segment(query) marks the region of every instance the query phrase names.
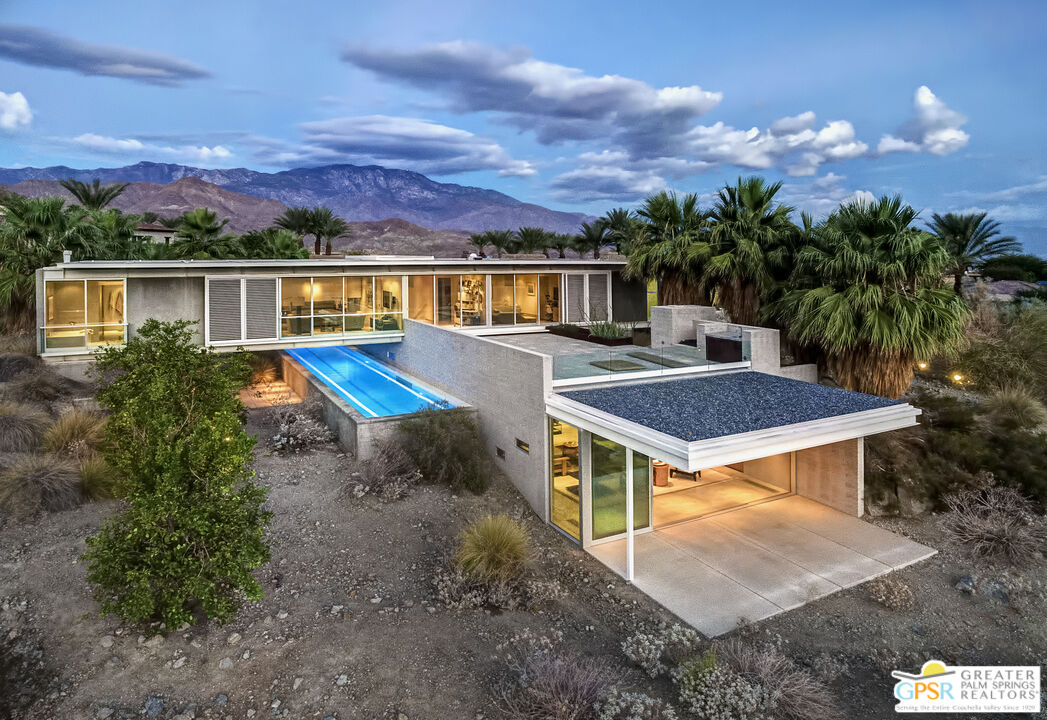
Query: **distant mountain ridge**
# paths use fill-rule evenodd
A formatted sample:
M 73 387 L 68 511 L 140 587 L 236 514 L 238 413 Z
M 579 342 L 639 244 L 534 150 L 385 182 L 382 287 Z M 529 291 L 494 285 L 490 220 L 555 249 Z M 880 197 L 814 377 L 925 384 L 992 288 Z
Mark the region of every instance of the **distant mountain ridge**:
M 229 191 L 280 202 L 287 206 L 302 205 L 325 205 L 349 221 L 374 221 L 397 218 L 434 230 L 456 230 L 475 231 L 535 226 L 558 232 L 574 232 L 589 216 L 582 213 L 563 212 L 524 202 L 494 190 L 437 182 L 417 172 L 373 166 L 333 165 L 268 173 L 241 168 L 229 169 L 208 169 L 175 164 L 140 162 L 133 165 L 116 168 L 77 169 L 66 167 L 0 169 L 0 184 L 16 184 L 31 180 L 56 181 L 71 178 L 87 182 L 97 178 L 104 182 L 128 182 L 167 185 L 185 178 L 197 178 Z

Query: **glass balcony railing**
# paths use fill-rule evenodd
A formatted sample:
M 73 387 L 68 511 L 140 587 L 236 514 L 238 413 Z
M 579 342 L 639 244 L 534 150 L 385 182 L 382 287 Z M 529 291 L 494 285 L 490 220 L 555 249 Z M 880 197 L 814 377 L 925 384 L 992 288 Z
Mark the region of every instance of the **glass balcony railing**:
M 45 352 L 54 352 L 93 348 L 109 345 L 123 344 L 127 333 L 127 323 L 107 323 L 103 324 L 45 326 L 40 329 L 41 339 L 41 344 Z
M 729 361 L 708 359 L 705 348 L 683 345 L 645 347 L 631 346 L 605 349 L 573 354 L 558 354 L 553 356 L 553 381 L 566 381 L 586 379 L 627 377 L 631 376 L 648 377 L 677 374 L 698 368 L 722 364 Z M 745 358 L 737 358 L 740 363 Z

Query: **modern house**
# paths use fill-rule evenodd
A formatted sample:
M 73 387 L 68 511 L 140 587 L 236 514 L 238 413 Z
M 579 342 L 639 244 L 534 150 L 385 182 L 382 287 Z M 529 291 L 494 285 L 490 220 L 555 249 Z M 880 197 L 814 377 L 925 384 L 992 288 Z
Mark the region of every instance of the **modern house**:
M 646 285 L 622 278 L 622 261 L 514 259 L 459 260 L 425 257 L 357 256 L 332 260 L 66 262 L 37 271 L 39 349 L 44 360 L 72 373 L 87 365 L 96 347 L 125 341 L 147 318 L 196 320 L 198 343 L 215 349 L 283 350 L 285 375 L 300 394 L 318 394 L 344 446 L 364 457 L 399 415 L 425 407 L 465 406 L 475 412 L 490 453 L 539 516 L 677 613 L 711 635 L 729 629 L 741 613 L 754 620 L 927 556 L 929 550 L 862 522 L 865 436 L 914 425 L 919 411 L 905 403 L 819 385 L 811 366 L 781 367 L 777 330 L 728 324 L 711 307 L 655 306 L 650 315 L 650 340 L 611 347 L 548 331 L 559 323 L 645 322 L 648 315 Z M 710 621 L 704 593 L 733 588 L 742 609 Z M 767 573 L 787 575 L 762 589 Z

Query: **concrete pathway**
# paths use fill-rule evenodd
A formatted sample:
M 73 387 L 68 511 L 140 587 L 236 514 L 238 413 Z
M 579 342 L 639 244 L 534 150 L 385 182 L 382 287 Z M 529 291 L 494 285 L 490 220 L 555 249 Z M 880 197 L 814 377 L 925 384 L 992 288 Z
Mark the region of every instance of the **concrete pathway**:
M 720 636 L 746 622 L 763 619 L 932 556 L 935 550 L 797 495 L 668 527 L 635 537 L 635 586 L 708 637 Z M 625 540 L 594 546 L 588 550 L 612 570 L 625 574 Z

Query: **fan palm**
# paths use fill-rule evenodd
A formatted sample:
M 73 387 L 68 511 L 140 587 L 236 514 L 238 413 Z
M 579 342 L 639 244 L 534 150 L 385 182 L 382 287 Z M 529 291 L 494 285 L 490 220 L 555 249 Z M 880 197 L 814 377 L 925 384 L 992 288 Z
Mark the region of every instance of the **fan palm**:
M 234 257 L 242 253 L 237 236 L 223 232 L 230 219 L 218 220 L 216 212 L 207 208 L 198 208 L 184 214 L 177 226 L 176 235 L 175 251 L 178 257 L 200 259 Z
M 628 261 L 624 273 L 628 278 L 657 281 L 659 305 L 686 304 L 709 305 L 709 297 L 702 280 L 703 269 L 710 253 L 708 241 L 708 214 L 699 208 L 697 194 L 688 194 L 681 199 L 676 194 L 663 191 L 648 198 L 637 212 L 638 225 L 629 249 Z
M 549 233 L 542 228 L 536 227 L 522 227 L 517 230 L 516 234 L 521 252 L 532 253 L 542 251 L 544 252 Z
M 304 235 L 311 233 L 311 210 L 303 206 L 289 207 L 282 214 L 273 221 L 273 225 L 279 228 L 287 230 L 298 236 L 300 245 L 304 248 Z
M 483 234 L 488 238 L 487 242 L 496 249 L 497 257 L 501 258 L 504 253 L 516 253 L 520 249 L 519 245 L 519 241 L 515 234 L 510 230 L 499 231 L 489 230 Z
M 309 257 L 308 249 L 304 248 L 301 243 L 301 237 L 295 232 L 283 228 L 272 227 L 261 230 L 250 231 L 240 236 L 240 242 L 243 248 L 245 256 L 252 258 L 277 259 L 305 259 Z
M 642 232 L 642 223 L 633 212 L 623 208 L 616 208 L 606 213 L 602 219 L 608 228 L 610 240 L 615 244 L 616 251 L 627 256 L 632 245 Z
M 129 183 L 116 183 L 101 185 L 100 180 L 96 177 L 90 185 L 71 178 L 60 181 L 61 186 L 73 195 L 79 205 L 90 210 L 100 210 L 106 207 L 128 187 Z
M 96 247 L 92 254 L 95 259 L 120 259 L 133 260 L 142 259 L 145 246 L 153 244 L 149 239 L 139 236 L 136 229 L 142 220 L 141 216 L 124 213 L 116 209 L 91 212 L 91 219 L 96 230 Z
M 478 255 L 485 256 L 485 248 L 489 245 L 486 233 L 475 233 L 470 235 L 469 244 L 475 248 Z
M 792 281 L 796 288 L 788 292 L 768 310 L 785 325 L 791 338 L 801 344 L 820 348 L 826 356 L 829 369 L 843 388 L 894 398 L 900 396 L 912 382 L 914 361 L 955 349 L 962 340 L 969 311 L 965 302 L 950 289 L 942 287 L 942 272 L 951 259 L 936 237 L 912 226 L 919 214 L 898 197 L 883 197 L 874 202 L 856 200 L 842 206 L 811 232 L 810 243 L 798 252 Z
M 739 178 L 736 186 L 727 186 L 718 193 L 718 199 L 710 215 L 712 253 L 705 265 L 703 278 L 707 287 L 716 291 L 720 305 L 734 322 L 751 326 L 758 322 L 761 304 L 768 296 L 774 285 L 775 270 L 790 267 L 792 245 L 799 231 L 788 217 L 794 208 L 775 202 L 775 196 L 781 188 L 781 182 L 768 185 L 759 177 Z
M 548 249 L 556 250 L 560 259 L 566 258 L 566 250 L 573 247 L 574 239 L 572 235 L 559 233 L 551 233 L 546 242 Z
M 350 235 L 350 228 L 347 222 L 342 218 L 334 215 L 330 209 L 325 207 L 315 207 L 312 212 L 310 230 L 315 240 L 315 254 L 320 254 L 321 244 L 326 243 L 324 254 L 331 255 L 332 251 L 331 241 L 336 238 L 344 237 Z
M 998 256 L 1020 252 L 1021 246 L 1013 237 L 1000 237 L 999 223 L 987 218 L 987 213 L 977 213 L 961 214 L 949 213 L 945 215 L 934 214 L 928 229 L 941 240 L 950 257 L 950 263 L 945 270 L 953 275 L 954 290 L 957 294 L 961 292 L 963 274 L 971 267 Z
M 574 247 L 583 258 L 585 253 L 591 251 L 595 260 L 599 259 L 601 248 L 610 243 L 609 228 L 602 219 L 598 219 L 581 224 L 579 233 L 575 235 Z

